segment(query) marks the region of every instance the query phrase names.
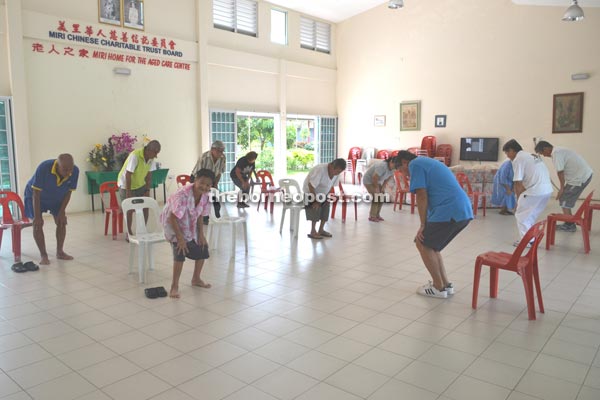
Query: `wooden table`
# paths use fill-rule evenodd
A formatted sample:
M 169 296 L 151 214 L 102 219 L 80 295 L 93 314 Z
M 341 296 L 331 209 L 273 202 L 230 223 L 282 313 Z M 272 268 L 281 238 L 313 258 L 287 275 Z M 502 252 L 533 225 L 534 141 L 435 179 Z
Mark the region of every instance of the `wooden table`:
M 119 171 L 87 171 L 85 172 L 87 179 L 88 189 L 88 193 L 91 197 L 92 211 L 95 211 L 94 195 L 99 193 L 99 188 L 102 183 L 112 181 L 117 181 Z M 166 201 L 166 189 L 165 184 L 169 169 L 158 169 L 152 172 L 152 186 L 154 197 L 156 199 L 156 187 L 161 184 L 163 185 L 163 201 Z

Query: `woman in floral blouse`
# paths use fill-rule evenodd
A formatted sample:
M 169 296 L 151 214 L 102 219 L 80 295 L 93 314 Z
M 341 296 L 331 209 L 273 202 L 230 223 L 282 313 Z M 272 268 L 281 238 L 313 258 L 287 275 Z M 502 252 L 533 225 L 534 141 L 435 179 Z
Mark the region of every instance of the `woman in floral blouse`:
M 205 283 L 200 277 L 204 262 L 209 257 L 208 246 L 203 230 L 202 217 L 208 215 L 210 209 L 209 192 L 215 178 L 214 173 L 207 169 L 201 169 L 196 174 L 193 184 L 184 186 L 175 193 L 169 197 L 161 214 L 160 219 L 163 226 L 166 239 L 172 244 L 174 262 L 172 284 L 169 295 L 173 298 L 180 298 L 178 286 L 183 264 L 186 257 L 196 261 L 191 283 L 195 287 L 210 288 L 210 284 Z

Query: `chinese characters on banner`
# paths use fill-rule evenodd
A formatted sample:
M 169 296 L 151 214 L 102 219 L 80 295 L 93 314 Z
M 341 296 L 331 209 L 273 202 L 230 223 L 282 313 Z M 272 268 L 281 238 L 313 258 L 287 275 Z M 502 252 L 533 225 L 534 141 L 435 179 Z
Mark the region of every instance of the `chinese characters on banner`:
M 136 64 L 157 66 L 176 69 L 190 70 L 190 63 L 154 58 L 148 55 L 178 57 L 183 57 L 183 53 L 176 48 L 176 43 L 172 40 L 147 36 L 124 31 L 118 32 L 112 29 L 106 33 L 101 27 L 96 30 L 91 26 L 83 27 L 79 24 L 73 24 L 68 29 L 65 21 L 58 21 L 58 26 L 55 31 L 49 31 L 49 38 L 65 40 L 85 44 L 89 44 L 106 47 L 111 47 L 144 53 L 139 55 L 130 55 L 100 50 L 76 49 L 69 45 L 60 46 L 52 43 L 49 48 L 38 42 L 32 43 L 32 51 L 35 52 L 83 58 L 91 58 Z

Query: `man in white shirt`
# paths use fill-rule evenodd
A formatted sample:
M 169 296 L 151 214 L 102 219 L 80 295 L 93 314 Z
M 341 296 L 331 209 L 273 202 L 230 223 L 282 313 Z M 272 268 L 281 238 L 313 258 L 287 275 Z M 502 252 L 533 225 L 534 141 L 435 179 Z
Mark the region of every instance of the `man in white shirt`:
M 321 239 L 324 237 L 332 237 L 331 233 L 324 230 L 324 226 L 329 217 L 330 203 L 328 198 L 328 194 L 333 186 L 337 184 L 338 180 L 338 175 L 346 169 L 346 160 L 339 158 L 327 164 L 320 164 L 312 168 L 304 181 L 303 188 L 306 204 L 305 208 L 307 220 L 311 221 L 311 232 L 308 237 L 314 239 Z M 319 220 L 320 222 L 319 230 L 316 230 L 316 225 Z
M 556 197 L 565 215 L 572 215 L 572 209 L 584 190 L 591 181 L 593 173 L 592 169 L 586 161 L 579 155 L 572 150 L 559 147 L 555 147 L 546 141 L 539 141 L 535 148 L 536 153 L 552 158 L 559 179 L 560 185 L 559 191 Z M 569 232 L 576 232 L 576 224 L 567 222 L 558 226 L 557 229 Z
M 519 143 L 516 140 L 512 139 L 504 145 L 502 150 L 512 162 L 514 174 L 513 180 L 514 184 L 514 191 L 517 197 L 517 206 L 515 211 L 515 215 L 521 239 L 529 229 L 536 221 L 541 212 L 544 210 L 553 191 L 549 176 L 548 170 L 543 161 L 540 157 L 524 151 Z M 520 239 L 514 243 L 516 247 L 519 243 Z

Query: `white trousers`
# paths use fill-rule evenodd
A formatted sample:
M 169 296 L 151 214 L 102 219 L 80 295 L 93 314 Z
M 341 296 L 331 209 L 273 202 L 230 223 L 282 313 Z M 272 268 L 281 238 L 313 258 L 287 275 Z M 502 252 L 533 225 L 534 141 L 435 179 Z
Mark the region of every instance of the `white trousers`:
M 520 236 L 521 239 L 534 223 L 535 224 L 539 215 L 546 207 L 552 193 L 551 194 L 534 196 L 528 195 L 521 195 L 518 200 L 515 215 Z

